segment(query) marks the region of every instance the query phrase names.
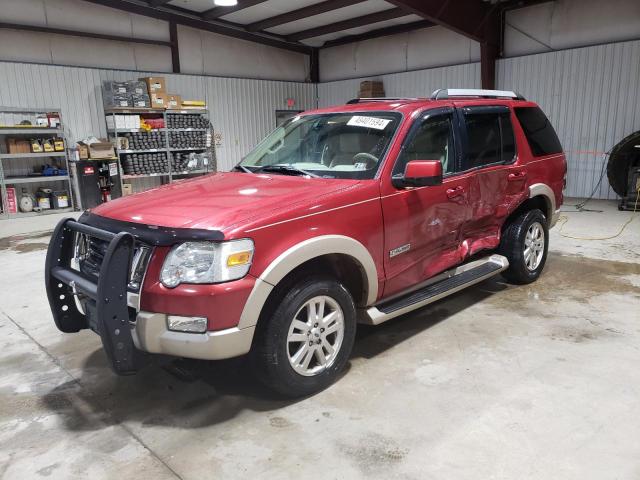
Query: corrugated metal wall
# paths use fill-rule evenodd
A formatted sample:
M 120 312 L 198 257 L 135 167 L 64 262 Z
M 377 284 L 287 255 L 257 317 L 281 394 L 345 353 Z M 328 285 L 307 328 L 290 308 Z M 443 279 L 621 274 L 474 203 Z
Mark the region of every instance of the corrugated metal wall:
M 275 127 L 275 109 L 287 109 L 287 98 L 295 100 L 295 109 L 310 109 L 316 106 L 315 86 L 307 83 L 272 81 L 171 74 L 159 74 L 166 78 L 168 91 L 181 94 L 183 98 L 206 99 L 215 130 L 222 134 L 222 146 L 217 149 L 218 168 L 222 170 L 229 169 L 265 135 Z M 104 80 L 126 80 L 154 74 L 150 72 L 125 71 L 4 62 L 0 62 L 0 106 L 27 107 L 47 107 L 61 109 L 67 136 L 74 141 L 93 135 L 106 137 L 106 126 L 100 86 Z
M 393 97 L 427 97 L 436 89 L 445 87 L 452 88 L 480 88 L 480 63 L 470 63 L 468 64 L 435 68 L 353 79 L 322 83 L 318 84 L 318 100 L 320 108 L 343 103 L 358 96 L 360 82 L 366 79 L 383 80 L 386 96 Z
M 567 196 L 588 197 L 597 185 L 608 157 L 602 153 L 609 151 L 627 135 L 640 129 L 640 40 L 505 59 L 498 61 L 497 79 L 498 87 L 518 91 L 528 98 L 538 102 L 555 126 L 568 158 L 568 181 Z M 610 188 L 606 176 L 595 194 L 596 198 L 617 198 Z

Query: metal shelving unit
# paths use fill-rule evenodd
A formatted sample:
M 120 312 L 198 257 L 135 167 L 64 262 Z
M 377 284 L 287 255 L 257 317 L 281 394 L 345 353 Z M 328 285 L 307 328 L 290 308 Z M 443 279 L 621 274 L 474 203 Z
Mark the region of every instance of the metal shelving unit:
M 0 126 L 0 150 L 5 148 L 7 137 L 16 137 L 27 140 L 34 138 L 62 138 L 65 143 L 65 151 L 60 151 L 33 153 L 7 153 L 6 150 L 0 152 L 0 196 L 2 207 L 0 214 L 0 219 L 8 219 L 21 217 L 34 216 L 73 211 L 74 207 L 73 191 L 69 174 L 52 176 L 25 174 L 16 175 L 16 172 L 43 166 L 49 163 L 60 163 L 69 173 L 69 160 L 67 154 L 68 142 L 64 133 L 64 127 L 60 110 L 53 108 L 26 108 L 0 107 L 0 123 L 4 123 L 6 117 L 14 124 L 25 117 L 35 118 L 37 114 L 56 113 L 60 119 L 60 128 L 55 128 L 28 126 L 23 127 L 15 126 Z M 26 186 L 36 184 L 51 184 L 63 183 L 69 199 L 70 207 L 27 212 L 20 212 L 18 208 L 15 213 L 8 212 L 8 188 L 19 185 Z M 16 188 L 16 203 L 19 203 L 21 192 Z
M 172 182 L 174 176 L 202 175 L 216 171 L 216 164 L 215 149 L 213 145 L 214 132 L 213 127 L 207 128 L 168 128 L 168 115 L 201 115 L 209 121 L 209 109 L 166 109 L 168 110 L 133 108 L 115 108 L 105 110 L 105 116 L 112 116 L 114 128 L 108 128 L 107 131 L 116 146 L 117 155 L 120 160 L 121 180 L 137 180 L 153 178 L 161 178 L 163 183 Z M 163 118 L 165 127 L 151 130 L 153 132 L 164 132 L 165 147 L 153 149 L 120 149 L 120 138 L 127 133 L 143 133 L 147 130 L 137 128 L 131 129 L 117 127 L 116 115 L 155 115 Z M 123 155 L 151 153 L 166 152 L 167 171 L 143 174 L 125 174 L 122 164 Z M 185 152 L 208 153 L 209 161 L 207 168 L 194 170 L 176 171 L 172 170 L 172 156 L 173 152 Z M 170 143 L 170 132 L 200 132 L 204 135 L 209 135 L 206 148 L 195 147 L 189 148 L 172 147 Z

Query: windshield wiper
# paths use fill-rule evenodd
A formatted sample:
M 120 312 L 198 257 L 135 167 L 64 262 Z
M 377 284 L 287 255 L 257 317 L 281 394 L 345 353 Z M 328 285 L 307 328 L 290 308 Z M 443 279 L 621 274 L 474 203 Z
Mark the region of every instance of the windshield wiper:
M 310 172 L 290 165 L 266 165 L 255 171 L 258 172 L 279 172 L 287 174 L 296 174 L 303 175 L 315 178 L 319 178 L 319 175 Z
M 237 170 L 247 173 L 254 173 L 253 171 L 248 168 L 239 164 L 234 167 L 234 170 L 239 171 Z

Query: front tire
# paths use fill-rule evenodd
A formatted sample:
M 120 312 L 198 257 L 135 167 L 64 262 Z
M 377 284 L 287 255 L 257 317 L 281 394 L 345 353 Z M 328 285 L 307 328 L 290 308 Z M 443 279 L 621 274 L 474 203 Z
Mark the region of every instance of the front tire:
M 547 259 L 549 237 L 547 219 L 540 209 L 533 209 L 519 215 L 508 224 L 503 232 L 499 249 L 499 253 L 507 258 L 509 262 L 509 268 L 502 273 L 503 277 L 512 284 L 528 284 L 534 282 L 541 274 Z
M 356 325 L 356 313 L 354 301 L 345 287 L 334 279 L 318 276 L 299 280 L 289 290 L 280 292 L 274 310 L 261 320 L 256 341 L 252 350 L 252 360 L 260 381 L 268 387 L 283 395 L 290 397 L 306 396 L 321 391 L 336 380 L 347 363 L 354 344 Z

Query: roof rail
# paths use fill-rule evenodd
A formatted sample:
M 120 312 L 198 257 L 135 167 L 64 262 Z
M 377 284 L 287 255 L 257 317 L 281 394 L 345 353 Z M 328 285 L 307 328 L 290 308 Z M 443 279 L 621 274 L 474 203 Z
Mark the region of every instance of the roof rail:
M 396 101 L 419 100 L 419 98 L 403 97 L 370 97 L 368 98 L 355 98 L 348 101 L 347 104 L 353 104 L 370 102 L 383 101 Z
M 502 98 L 500 97 L 512 98 L 518 100 L 526 100 L 523 96 L 513 91 L 492 90 L 478 89 L 438 89 L 433 92 L 430 98 L 433 100 L 447 99 L 451 97 L 470 97 L 493 98 Z

